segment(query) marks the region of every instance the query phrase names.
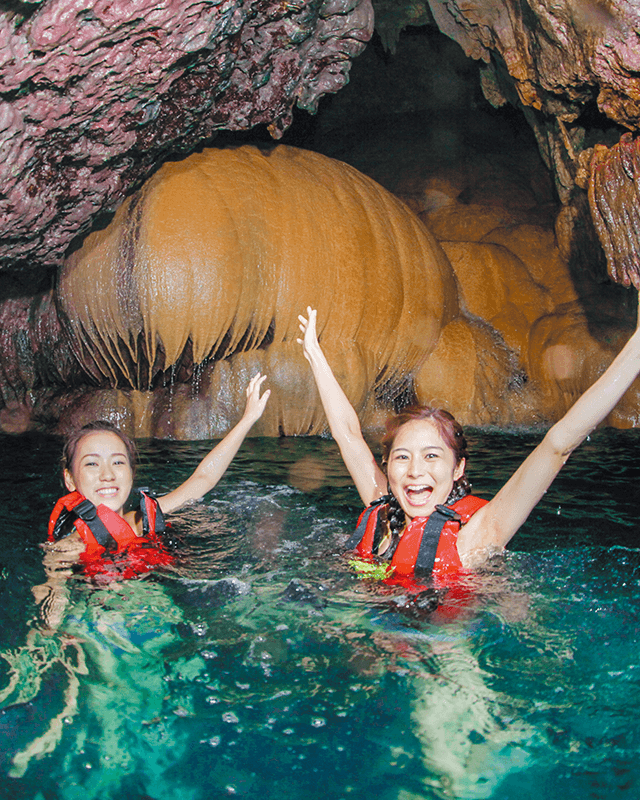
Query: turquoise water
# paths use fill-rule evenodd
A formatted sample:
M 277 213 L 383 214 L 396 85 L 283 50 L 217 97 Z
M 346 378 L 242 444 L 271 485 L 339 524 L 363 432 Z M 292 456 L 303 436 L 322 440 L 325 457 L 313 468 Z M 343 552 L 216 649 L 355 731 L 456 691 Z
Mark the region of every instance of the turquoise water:
M 640 724 L 635 710 L 640 700 L 640 566 L 638 498 L 640 438 L 637 432 L 599 431 L 574 456 L 503 558 L 470 581 L 468 599 L 429 617 L 410 616 L 398 609 L 398 599 L 356 579 L 339 553 L 360 507 L 332 441 L 320 439 L 249 440 L 215 492 L 172 517 L 176 564 L 144 578 L 103 587 L 72 579 L 63 621 L 53 637 L 40 633 L 31 589 L 44 581 L 41 549 L 47 515 L 58 494 L 58 441 L 40 436 L 2 437 L 1 464 L 0 653 L 0 798 L 50 800 L 132 798 L 199 800 L 229 797 L 324 800 L 467 798 L 635 798 L 640 795 Z M 490 496 L 539 438 L 536 433 L 472 433 L 470 473 L 476 494 Z M 166 491 L 188 475 L 208 448 L 207 443 L 143 443 L 138 483 Z

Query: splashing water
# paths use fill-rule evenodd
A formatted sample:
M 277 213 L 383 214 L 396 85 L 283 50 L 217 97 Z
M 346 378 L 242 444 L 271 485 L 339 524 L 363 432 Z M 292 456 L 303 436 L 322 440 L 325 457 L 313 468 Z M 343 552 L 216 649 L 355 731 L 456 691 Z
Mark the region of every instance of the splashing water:
M 600 431 L 578 451 L 513 543 L 507 556 L 470 581 L 474 600 L 447 604 L 437 613 L 420 618 L 404 616 L 378 585 L 359 579 L 339 553 L 360 507 L 333 442 L 321 439 L 250 439 L 219 486 L 204 500 L 172 516 L 176 564 L 142 579 L 101 586 L 71 580 L 66 615 L 56 634 L 47 637 L 38 629 L 31 587 L 43 581 L 40 547 L 47 515 L 57 495 L 57 441 L 32 435 L 3 440 L 0 669 L 0 798 L 142 798 L 196 800 L 221 797 L 416 800 L 424 798 L 624 798 L 638 796 L 640 729 L 634 710 L 640 691 L 640 561 L 637 499 L 639 435 L 635 432 Z M 471 477 L 477 493 L 491 496 L 539 438 L 536 433 L 471 433 Z M 185 478 L 207 450 L 209 443 L 143 443 L 139 481 L 164 492 Z

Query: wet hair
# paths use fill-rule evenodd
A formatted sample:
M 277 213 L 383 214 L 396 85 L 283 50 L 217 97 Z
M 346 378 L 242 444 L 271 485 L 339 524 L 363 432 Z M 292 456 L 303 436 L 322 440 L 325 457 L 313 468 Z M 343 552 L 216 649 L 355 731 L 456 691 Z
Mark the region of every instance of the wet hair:
M 70 433 L 65 440 L 61 460 L 62 473 L 67 469 L 72 475 L 72 465 L 80 441 L 86 436 L 95 433 L 100 433 L 104 432 L 113 433 L 119 437 L 123 443 L 127 454 L 132 471 L 135 472 L 135 468 L 137 459 L 137 450 L 134 442 L 111 422 L 104 420 L 96 420 L 85 425 Z
M 403 425 L 413 421 L 428 421 L 433 424 L 444 441 L 454 454 L 457 466 L 463 459 L 468 460 L 468 452 L 466 439 L 462 427 L 458 421 L 446 410 L 427 406 L 410 406 L 387 420 L 385 434 L 382 439 L 382 459 L 385 472 L 392 446 L 398 432 Z M 392 536 L 398 534 L 402 529 L 406 520 L 405 514 L 389 486 L 388 491 L 389 496 L 387 518 Z M 465 474 L 455 481 L 445 504 L 450 505 L 470 493 L 472 487 Z

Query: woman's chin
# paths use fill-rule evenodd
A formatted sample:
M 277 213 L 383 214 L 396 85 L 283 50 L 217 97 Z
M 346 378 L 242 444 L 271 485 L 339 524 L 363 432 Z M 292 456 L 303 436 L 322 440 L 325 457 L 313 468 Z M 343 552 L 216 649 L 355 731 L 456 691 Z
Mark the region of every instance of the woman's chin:
M 99 495 L 94 502 L 95 506 L 102 505 L 108 508 L 121 516 L 122 516 L 124 507 L 119 497 L 107 498 L 101 498 Z
M 435 505 L 430 499 L 423 503 L 413 503 L 406 500 L 402 505 L 405 515 L 411 519 L 418 517 L 428 516 L 433 512 Z

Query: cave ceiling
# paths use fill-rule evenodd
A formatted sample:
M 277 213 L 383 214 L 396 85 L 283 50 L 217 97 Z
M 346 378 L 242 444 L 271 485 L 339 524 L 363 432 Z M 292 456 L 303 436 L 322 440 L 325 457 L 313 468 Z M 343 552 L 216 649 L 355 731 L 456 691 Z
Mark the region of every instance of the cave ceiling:
M 313 112 L 322 93 L 337 91 L 347 80 L 351 58 L 360 53 L 373 32 L 373 12 L 368 0 L 165 0 L 98 0 L 88 3 L 77 0 L 44 0 L 32 3 L 2 3 L 0 23 L 0 259 L 4 267 L 58 265 L 70 243 L 101 213 L 110 211 L 168 156 L 189 153 L 220 130 L 243 130 L 265 122 L 276 139 L 290 124 L 293 105 Z
M 351 64 L 370 40 L 375 26 L 384 48 L 393 53 L 402 30 L 411 25 L 437 28 L 461 47 L 466 56 L 478 62 L 480 84 L 487 99 L 496 107 L 509 103 L 523 110 L 565 206 L 574 203 L 578 185 L 586 189 L 593 146 L 615 144 L 624 130 L 635 131 L 640 120 L 640 9 L 628 0 L 427 0 L 376 0 L 372 9 L 369 0 L 197 0 L 94 0 L 40 0 L 39 3 L 0 2 L 0 264 L 4 270 L 42 274 L 59 266 L 68 247 L 167 159 L 186 154 L 211 141 L 218 131 L 249 130 L 263 124 L 278 139 L 291 123 L 295 107 L 314 113 L 322 96 L 340 90 L 348 81 Z
M 1 430 L 54 429 L 56 413 L 101 387 L 116 412 L 123 404 L 122 390 L 144 419 L 139 393 L 149 387 L 94 374 L 68 331 L 72 315 L 59 298 L 65 266 L 86 249 L 89 234 L 110 238 L 111 222 L 172 164 L 192 162 L 213 146 L 267 141 L 301 146 L 352 165 L 408 204 L 442 245 L 435 263 L 452 262 L 458 295 L 430 362 L 385 391 L 396 397 L 420 385 L 424 401 L 450 406 L 465 380 L 470 393 L 456 412 L 471 423 L 552 420 L 611 358 L 633 314 L 630 294 L 609 281 L 640 286 L 639 148 L 635 136 L 640 123 L 640 9 L 626 0 L 217 0 L 0 0 L 0 406 Z M 163 357 L 147 365 L 161 384 L 176 379 L 194 399 L 192 383 L 210 359 L 208 381 L 223 392 L 230 362 L 197 352 L 193 336 L 175 363 Z M 214 436 L 224 431 L 233 414 L 214 428 L 186 423 L 182 429 L 132 427 L 140 435 Z M 546 360 L 545 352 L 574 353 L 583 373 L 567 389 L 563 358 Z M 291 335 L 280 318 L 267 312 L 266 338 Z M 265 351 L 233 354 L 238 376 Z M 540 397 L 502 400 L 529 381 Z M 481 268 L 496 274 L 495 291 L 476 285 Z M 635 398 L 621 417 L 624 424 L 640 424 Z M 297 216 L 292 195 L 268 202 Z M 300 381 L 294 359 L 286 370 L 288 391 Z M 136 349 L 135 331 L 124 334 L 116 345 Z M 389 366 L 377 363 L 370 384 Z M 464 369 L 451 354 L 472 358 Z M 273 432 L 284 430 L 274 410 Z M 516 399 L 524 410 L 519 418 L 513 410 Z M 296 422 L 293 433 L 312 429 Z M 558 397 L 547 407 L 552 385 Z M 58 393 L 72 392 L 62 405 Z

